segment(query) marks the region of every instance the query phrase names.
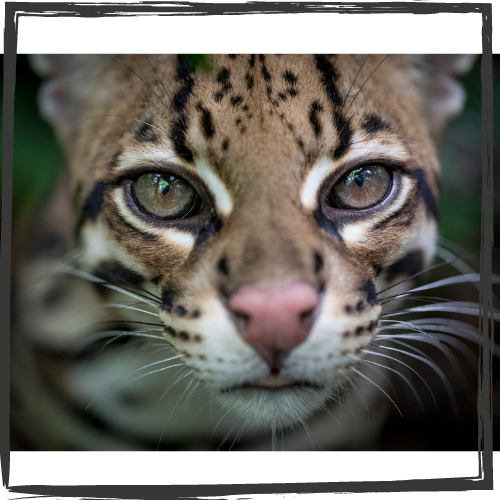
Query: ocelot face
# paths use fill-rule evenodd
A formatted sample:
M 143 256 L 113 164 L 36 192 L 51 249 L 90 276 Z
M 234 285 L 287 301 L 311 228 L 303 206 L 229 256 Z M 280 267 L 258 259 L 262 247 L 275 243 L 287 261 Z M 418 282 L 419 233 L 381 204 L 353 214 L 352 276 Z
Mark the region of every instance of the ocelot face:
M 71 176 L 70 185 L 77 209 L 75 234 L 84 252 L 84 269 L 112 284 L 122 285 L 157 306 L 165 336 L 193 377 L 215 395 L 220 403 L 254 426 L 290 427 L 319 409 L 357 368 L 359 359 L 379 330 L 381 309 L 378 292 L 401 277 L 414 274 L 431 261 L 436 233 L 439 166 L 434 142 L 445 116 L 453 112 L 453 104 L 440 116 L 430 113 L 427 83 L 429 79 L 423 58 L 402 56 L 249 56 L 180 57 L 154 56 L 83 57 L 67 81 L 54 81 L 46 90 L 47 111 L 65 144 Z M 57 94 L 62 85 L 70 89 L 68 97 Z

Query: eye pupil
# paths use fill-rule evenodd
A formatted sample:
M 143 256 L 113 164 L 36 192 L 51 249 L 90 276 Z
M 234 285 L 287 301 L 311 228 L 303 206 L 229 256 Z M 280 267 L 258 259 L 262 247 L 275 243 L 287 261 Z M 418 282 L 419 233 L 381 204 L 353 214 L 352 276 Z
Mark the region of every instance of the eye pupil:
M 170 189 L 171 185 L 169 181 L 165 178 L 167 176 L 162 176 L 159 181 L 159 188 L 160 192 L 164 195 L 167 194 Z
M 392 177 L 388 170 L 382 165 L 366 165 L 352 170 L 343 176 L 333 187 L 326 200 L 329 205 L 336 208 L 362 210 L 376 205 L 382 201 L 390 190 L 392 183 Z

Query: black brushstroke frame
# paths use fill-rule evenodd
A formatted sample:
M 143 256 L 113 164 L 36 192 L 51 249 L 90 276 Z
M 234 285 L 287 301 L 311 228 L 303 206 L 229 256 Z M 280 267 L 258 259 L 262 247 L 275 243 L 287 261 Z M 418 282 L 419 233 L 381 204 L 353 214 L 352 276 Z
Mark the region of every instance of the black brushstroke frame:
M 9 405 L 0 405 L 0 445 L 3 485 L 13 493 L 63 497 L 144 498 L 168 497 L 173 498 L 205 496 L 333 492 L 454 491 L 493 489 L 493 440 L 491 400 L 492 376 L 493 309 L 492 278 L 493 216 L 493 163 L 492 146 L 493 134 L 492 3 L 365 3 L 345 5 L 341 3 L 320 4 L 314 3 L 248 2 L 244 4 L 215 4 L 187 2 L 120 4 L 98 4 L 7 2 L 5 6 L 5 26 L 3 144 L 2 223 L 0 265 L 1 287 L 0 316 L 3 325 L 2 332 L 10 331 L 10 280 L 12 211 L 14 93 L 15 86 L 18 19 L 22 16 L 100 17 L 126 15 L 239 15 L 289 13 L 313 13 L 380 14 L 400 13 L 423 14 L 448 13 L 477 13 L 482 15 L 482 52 L 481 69 L 482 91 L 482 226 L 480 276 L 480 306 L 483 313 L 479 324 L 483 339 L 479 368 L 478 423 L 478 475 L 471 477 L 413 480 L 354 482 L 275 484 L 134 486 L 56 486 L 30 485 L 9 487 L 10 448 L 9 443 Z M 10 391 L 10 337 L 4 334 L 2 338 L 0 373 L 2 393 L 8 395 Z

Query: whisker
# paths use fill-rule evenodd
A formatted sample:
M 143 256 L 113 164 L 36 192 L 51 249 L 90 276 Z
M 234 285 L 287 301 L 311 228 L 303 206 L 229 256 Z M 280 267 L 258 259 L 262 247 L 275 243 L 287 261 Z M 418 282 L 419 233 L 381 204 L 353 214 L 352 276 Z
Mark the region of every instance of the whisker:
M 402 417 L 403 415 L 396 403 L 393 400 L 382 388 L 368 377 L 363 374 L 359 371 L 354 368 L 352 368 L 353 371 L 379 389 L 393 404 Z
M 362 359 L 359 360 L 363 363 L 369 363 L 389 370 L 395 373 L 404 379 L 412 391 L 419 405 L 421 411 L 424 412 L 424 409 L 423 404 L 419 395 L 415 388 L 408 378 L 399 371 L 391 367 L 384 365 L 365 359 L 360 358 Z
M 437 403 L 435 399 L 432 391 L 430 387 L 423 377 L 415 370 L 410 366 L 402 361 L 394 357 L 381 353 L 364 349 L 363 348 L 362 352 L 369 354 L 386 358 L 397 362 L 403 365 L 417 375 L 427 387 L 432 397 L 434 404 L 437 410 Z M 378 345 L 377 345 L 373 347 L 383 347 Z

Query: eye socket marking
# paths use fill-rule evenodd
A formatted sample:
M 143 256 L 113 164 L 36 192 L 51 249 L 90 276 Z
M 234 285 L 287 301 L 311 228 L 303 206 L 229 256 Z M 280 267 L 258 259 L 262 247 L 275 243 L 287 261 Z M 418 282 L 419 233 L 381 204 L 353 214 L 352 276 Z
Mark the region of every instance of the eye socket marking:
M 165 172 L 147 172 L 138 176 L 131 184 L 131 190 L 133 198 L 137 206 L 145 213 L 156 218 L 167 220 L 173 220 L 185 218 L 196 215 L 200 211 L 201 205 L 201 200 L 196 191 L 187 181 L 176 175 Z
M 391 173 L 385 166 L 378 164 L 370 164 L 355 168 L 343 175 L 334 185 L 331 189 L 326 198 L 326 202 L 330 207 L 349 210 L 364 210 L 375 206 L 385 199 L 391 190 L 393 183 L 393 178 Z

